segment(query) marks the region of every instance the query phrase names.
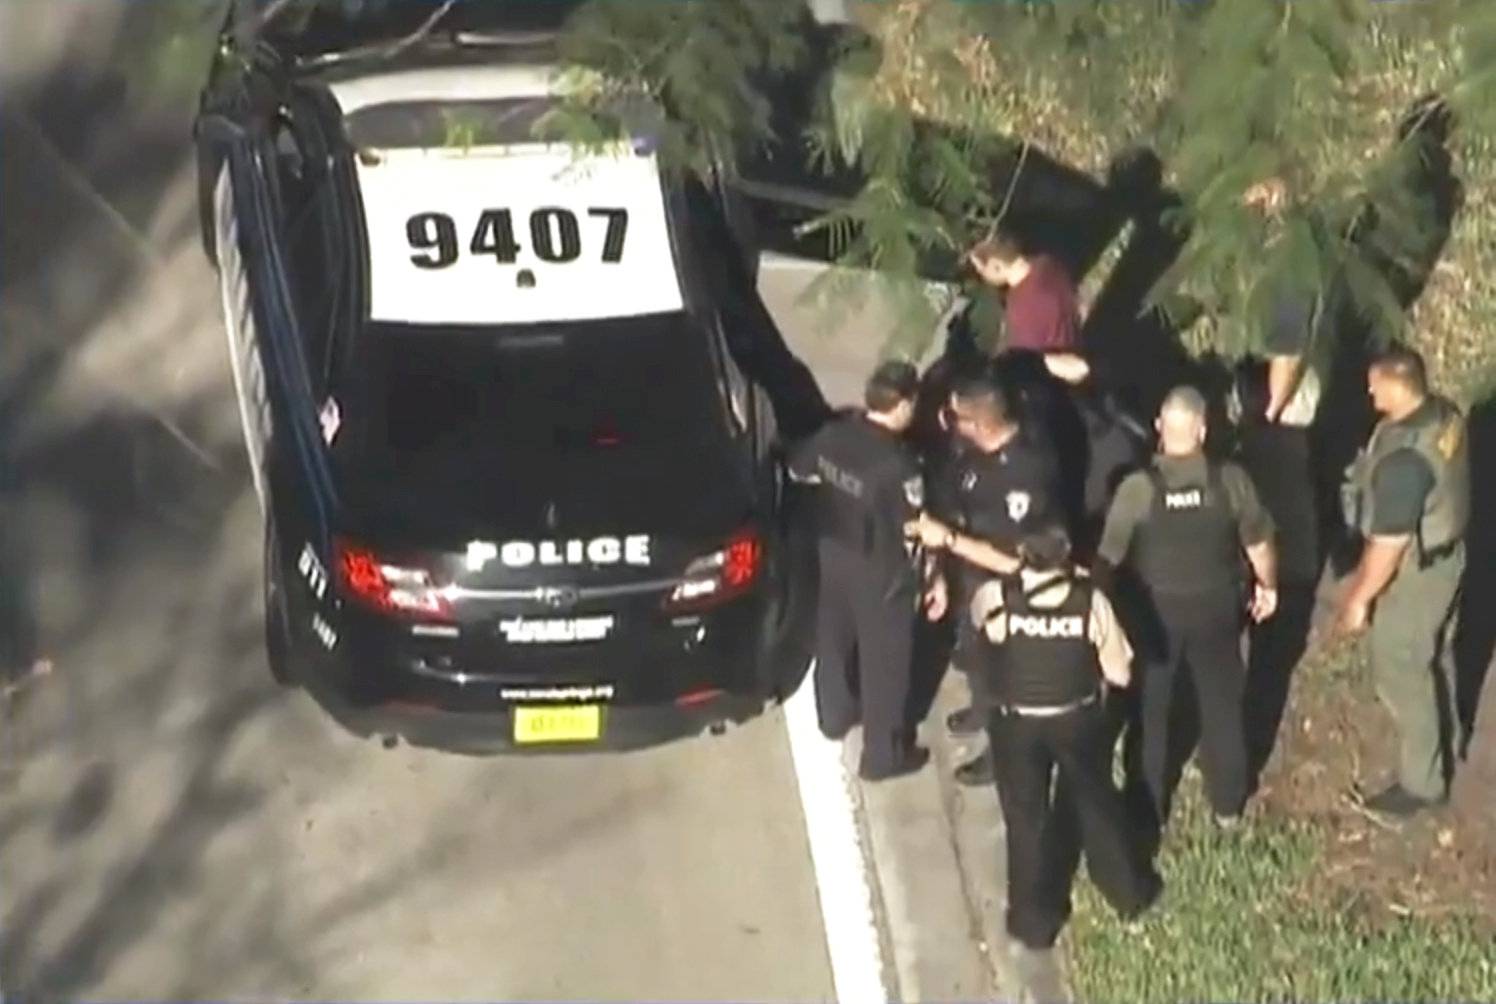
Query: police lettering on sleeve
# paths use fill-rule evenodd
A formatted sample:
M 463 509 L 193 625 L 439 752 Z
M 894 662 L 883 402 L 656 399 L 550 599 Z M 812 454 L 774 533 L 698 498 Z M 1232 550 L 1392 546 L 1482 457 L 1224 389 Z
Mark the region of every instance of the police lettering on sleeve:
M 1372 475 L 1371 490 L 1376 498 L 1369 533 L 1381 536 L 1399 536 L 1413 533 L 1417 529 L 1424 512 L 1426 498 L 1434 486 L 1435 478 L 1426 460 L 1413 449 L 1403 449 L 1389 455 L 1378 464 Z
M 836 540 L 858 552 L 880 558 L 903 560 L 903 523 L 917 513 L 923 504 L 924 486 L 918 463 L 909 449 L 892 434 L 854 413 L 847 413 L 827 424 L 791 456 L 791 468 L 798 476 L 819 484 L 818 519 L 821 537 Z

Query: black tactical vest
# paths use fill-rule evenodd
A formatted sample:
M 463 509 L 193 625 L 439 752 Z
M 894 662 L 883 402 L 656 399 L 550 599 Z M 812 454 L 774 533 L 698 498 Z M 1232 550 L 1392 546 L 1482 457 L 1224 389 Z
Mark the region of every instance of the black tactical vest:
M 1205 481 L 1170 489 L 1157 465 L 1146 471 L 1154 489 L 1148 517 L 1136 528 L 1133 565 L 1142 583 L 1153 593 L 1176 594 L 1220 593 L 1239 589 L 1243 580 L 1242 559 L 1236 517 L 1216 464 L 1207 460 Z
M 1029 598 L 1053 586 L 1060 577 L 1046 579 L 1027 591 L 1017 579 L 1003 579 L 1003 607 L 994 616 L 1006 618 L 1006 639 L 999 648 L 1002 657 L 992 666 L 993 697 L 1000 706 L 1056 706 L 1074 703 L 1096 692 L 1101 680 L 1100 662 L 1089 632 L 1093 587 L 1088 581 L 1071 579 L 1069 592 L 1064 601 L 1053 608 L 1036 608 Z

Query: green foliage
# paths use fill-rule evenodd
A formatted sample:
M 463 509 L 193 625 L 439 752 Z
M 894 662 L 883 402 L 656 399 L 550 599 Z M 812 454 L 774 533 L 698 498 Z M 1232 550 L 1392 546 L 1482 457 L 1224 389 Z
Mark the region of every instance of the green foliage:
M 842 60 L 809 140 L 822 164 L 851 164 L 866 178 L 860 197 L 820 221 L 833 234 L 843 266 L 875 269 L 895 287 L 922 293 L 913 276 L 940 272 L 979 225 L 1002 213 L 1004 174 L 993 167 L 1024 138 L 1094 171 L 1128 145 L 1150 145 L 1164 157 L 1169 181 L 1184 195 L 1184 209 L 1170 221 L 1190 234 L 1184 253 L 1153 293 L 1157 304 L 1186 303 L 1210 329 L 1210 347 L 1231 357 L 1259 346 L 1269 314 L 1284 296 L 1325 303 L 1335 283 L 1384 338 L 1398 334 L 1405 319 L 1379 265 L 1416 260 L 1430 245 L 1433 224 L 1427 198 L 1398 185 L 1409 177 L 1408 154 L 1388 122 L 1388 57 L 1403 57 L 1417 39 L 1459 42 L 1461 84 L 1448 74 L 1430 74 L 1429 89 L 1451 89 L 1470 131 L 1495 107 L 1496 4 L 1443 0 L 1372 12 L 1357 0 L 1210 0 L 1201 3 L 1058 0 L 1042 4 L 968 4 L 947 0 L 906 0 L 874 11 L 888 25 L 882 66 L 857 53 Z M 1289 204 L 1268 218 L 1242 204 L 1245 190 L 1270 175 L 1288 180 Z M 1374 206 L 1374 239 L 1351 225 Z M 989 44 L 979 58 L 968 50 L 972 38 Z
M 796 27 L 805 10 L 800 0 L 714 0 L 712 4 L 682 3 L 671 0 L 596 0 L 574 15 L 563 42 L 563 58 L 587 71 L 572 78 L 566 110 L 552 124 L 568 131 L 616 136 L 618 106 L 645 97 L 667 113 L 657 124 L 660 159 L 668 165 L 707 171 L 715 157 L 730 161 L 733 152 L 751 147 L 768 139 L 771 107 L 764 89 L 754 83 L 792 68 L 804 57 L 804 43 Z
M 1453 0 L 1452 5 L 1457 14 L 1453 32 L 1460 53 L 1462 78 L 1451 94 L 1451 99 L 1458 113 L 1464 117 L 1466 127 L 1473 133 L 1487 137 L 1496 136 L 1496 5 L 1475 0 Z
M 1183 83 L 1165 121 L 1159 140 L 1186 207 L 1172 222 L 1191 236 L 1183 253 L 1159 289 L 1183 285 L 1223 318 L 1213 347 L 1231 357 L 1247 351 L 1280 297 L 1313 300 L 1322 294 L 1348 248 L 1326 215 L 1325 196 L 1354 187 L 1345 177 L 1316 175 L 1315 153 L 1323 147 L 1322 135 L 1344 132 L 1337 120 L 1352 112 L 1345 93 L 1355 65 L 1346 40 L 1359 28 L 1354 6 L 1341 0 L 1313 0 L 1301 3 L 1265 3 L 1260 0 L 1218 0 L 1200 15 L 1194 44 L 1182 70 Z M 1243 204 L 1243 195 L 1256 183 L 1272 177 L 1285 179 L 1288 203 L 1279 214 L 1267 214 Z
M 1073 988 L 1079 999 L 1091 1001 L 1288 1000 L 1307 1002 L 1354 1000 L 1490 1000 L 1496 997 L 1496 961 L 1490 950 L 1490 932 L 1473 919 L 1377 916 L 1368 903 L 1332 896 L 1312 883 L 1333 848 L 1332 835 L 1307 823 L 1255 817 L 1234 833 L 1217 831 L 1195 781 L 1184 785 L 1159 866 L 1167 884 L 1163 900 L 1129 931 L 1088 883 L 1079 883 L 1075 914 L 1067 931 Z
M 857 50 L 843 52 L 830 72 L 805 138 L 812 169 L 851 168 L 864 179 L 861 193 L 811 226 L 828 232 L 841 267 L 875 271 L 892 311 L 921 331 L 944 304 L 921 279 L 950 276 L 961 249 L 1008 209 L 1013 163 L 1028 144 L 1095 173 L 1126 149 L 1147 146 L 1163 157 L 1166 181 L 1182 195 L 1182 208 L 1165 221 L 1189 237 L 1179 258 L 1155 286 L 1147 306 L 1161 306 L 1190 335 L 1186 342 L 1231 357 L 1261 348 L 1266 327 L 1284 299 L 1311 304 L 1319 318 L 1346 302 L 1381 340 L 1407 333 L 1407 318 L 1396 288 L 1427 267 L 1441 237 L 1416 142 L 1398 140 L 1398 118 L 1424 93 L 1444 93 L 1454 108 L 1467 171 L 1496 153 L 1496 5 L 1486 0 L 1438 0 L 1369 6 L 1359 0 L 1048 0 L 1044 3 L 966 3 L 959 0 L 891 0 L 867 5 L 868 22 L 881 28 L 882 58 Z M 590 95 L 616 97 L 619 89 L 650 93 L 670 110 L 663 158 L 698 169 L 766 137 L 763 73 L 798 65 L 804 55 L 781 36 L 800 31 L 795 2 L 698 4 L 601 2 L 578 22 L 576 56 L 610 82 Z M 1270 177 L 1285 179 L 1287 204 L 1268 214 L 1243 204 L 1250 186 Z M 846 277 L 833 272 L 811 288 L 825 302 L 847 294 Z

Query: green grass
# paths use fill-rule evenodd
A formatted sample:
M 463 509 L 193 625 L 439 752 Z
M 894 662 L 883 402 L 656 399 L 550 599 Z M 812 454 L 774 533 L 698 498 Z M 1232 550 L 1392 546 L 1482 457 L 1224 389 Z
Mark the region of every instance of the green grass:
M 1214 1000 L 1219 1001 L 1496 1000 L 1496 942 L 1470 918 L 1397 918 L 1383 908 L 1316 890 L 1313 878 L 1329 859 L 1332 836 L 1307 824 L 1254 815 L 1234 833 L 1217 833 L 1194 782 L 1189 780 L 1181 790 L 1159 867 L 1167 884 L 1165 895 L 1133 932 L 1126 929 L 1088 882 L 1077 882 L 1076 911 L 1067 935 L 1072 988 L 1078 999 L 1089 1002 Z

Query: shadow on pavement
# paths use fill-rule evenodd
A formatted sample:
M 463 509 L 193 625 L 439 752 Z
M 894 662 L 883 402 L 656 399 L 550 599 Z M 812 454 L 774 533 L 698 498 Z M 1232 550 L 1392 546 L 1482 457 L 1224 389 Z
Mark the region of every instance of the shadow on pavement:
M 9 81 L 0 106 L 5 155 L 0 161 L 0 500 L 0 655 L 7 673 L 47 654 L 57 669 L 0 698 L 0 872 L 0 964 L 7 994 L 19 999 L 75 999 L 97 994 L 112 970 L 185 919 L 193 937 L 160 965 L 151 985 L 161 994 L 192 972 L 191 997 L 224 989 L 215 977 L 247 987 L 310 980 L 307 946 L 322 932 L 290 929 L 283 919 L 292 847 L 267 847 L 255 873 L 227 883 L 206 871 L 212 850 L 255 818 L 275 790 L 232 768 L 245 734 L 280 697 L 263 674 L 254 622 L 258 561 L 246 568 L 234 514 L 248 484 L 223 362 L 220 323 L 205 287 L 200 250 L 179 254 L 196 229 L 191 200 L 171 208 L 189 157 L 190 94 L 165 94 L 123 66 L 147 66 L 152 56 L 131 48 L 160 41 L 163 22 L 195 23 L 205 5 L 163 0 L 149 4 L 46 4 L 8 11 L 6 48 L 56 43 L 57 51 L 29 59 L 33 77 Z M 233 945 L 240 955 L 204 963 L 216 944 Z M 211 35 L 188 52 L 206 67 Z

